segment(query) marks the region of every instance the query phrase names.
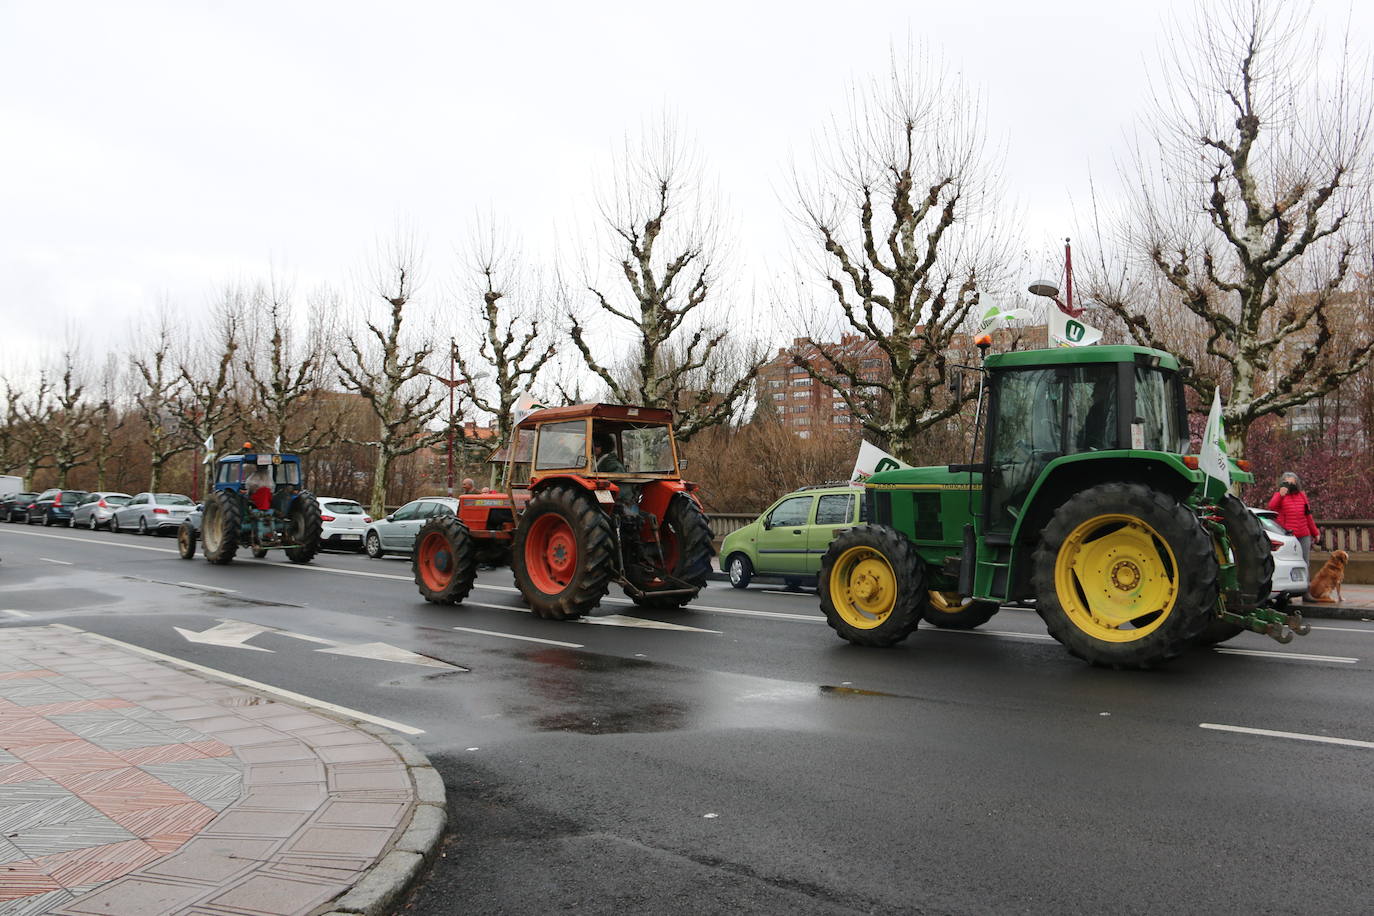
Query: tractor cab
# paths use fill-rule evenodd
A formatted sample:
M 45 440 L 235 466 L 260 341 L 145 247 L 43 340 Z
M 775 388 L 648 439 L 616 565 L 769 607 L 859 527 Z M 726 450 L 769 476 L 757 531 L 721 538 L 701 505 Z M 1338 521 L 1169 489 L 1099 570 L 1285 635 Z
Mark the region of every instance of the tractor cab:
M 1024 351 L 988 356 L 985 365 L 989 373 L 989 417 L 985 454 L 986 479 L 984 517 L 987 532 L 1010 534 L 1019 522 L 1026 499 L 1051 463 L 1070 456 L 1109 457 L 1108 452 L 1129 459 L 1133 451 L 1180 455 L 1188 449 L 1186 410 L 1177 359 L 1168 354 L 1139 347 L 1103 346 L 1070 350 Z M 1099 473 L 1106 469 L 1096 462 L 1091 467 Z
M 680 477 L 672 427 L 672 411 L 654 408 L 599 404 L 583 404 L 538 410 L 518 424 L 512 449 L 510 479 L 514 486 L 534 487 L 550 477 L 574 475 L 591 480 L 602 479 L 648 480 Z M 610 443 L 617 470 L 598 469 L 606 464 L 594 455 L 593 444 L 599 441 Z
M 249 453 L 224 456 L 218 460 L 214 484 L 214 489 L 228 489 L 242 492 L 246 483 L 260 468 L 271 477 L 273 489 L 287 487 L 299 490 L 302 480 L 299 457 L 294 455 Z

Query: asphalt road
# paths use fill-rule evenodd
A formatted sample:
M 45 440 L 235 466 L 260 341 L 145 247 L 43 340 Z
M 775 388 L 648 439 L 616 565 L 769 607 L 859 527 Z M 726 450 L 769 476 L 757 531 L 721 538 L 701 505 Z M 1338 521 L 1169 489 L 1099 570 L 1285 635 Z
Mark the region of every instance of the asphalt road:
M 414 590 L 407 562 L 328 553 L 300 568 L 276 554 L 223 567 L 178 559 L 173 540 L 0 524 L 0 625 L 66 624 L 391 721 L 423 749 L 446 777 L 452 818 L 442 857 L 402 908 L 405 913 L 901 913 L 1368 912 L 1374 777 L 1374 623 L 1318 620 L 1311 636 L 1284 647 L 1252 633 L 1149 673 L 1095 670 L 1066 655 L 1031 612 L 1007 608 L 975 634 L 922 629 L 897 649 L 867 650 L 846 646 L 826 627 L 813 595 L 714 584 L 686 611 L 645 614 L 615 595 L 598 623 L 547 622 L 523 611 L 506 570 L 484 571 L 470 603 L 458 609 L 426 605 Z

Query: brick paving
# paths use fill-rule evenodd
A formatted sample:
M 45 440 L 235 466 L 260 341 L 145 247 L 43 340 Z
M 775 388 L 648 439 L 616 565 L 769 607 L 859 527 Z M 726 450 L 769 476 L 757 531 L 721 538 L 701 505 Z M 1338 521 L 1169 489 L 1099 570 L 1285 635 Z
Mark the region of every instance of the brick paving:
M 418 800 L 409 769 L 390 743 L 331 717 L 182 670 L 64 627 L 0 628 L 0 913 L 6 916 L 193 913 L 254 916 L 312 913 L 351 889 L 393 848 L 410 821 Z

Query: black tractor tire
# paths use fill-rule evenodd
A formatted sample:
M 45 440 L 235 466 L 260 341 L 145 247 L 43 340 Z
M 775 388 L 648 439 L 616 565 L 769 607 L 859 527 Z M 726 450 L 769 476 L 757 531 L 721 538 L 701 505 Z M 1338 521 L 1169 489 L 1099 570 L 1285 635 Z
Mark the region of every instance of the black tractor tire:
M 243 517 L 243 505 L 238 494 L 229 490 L 214 490 L 204 504 L 201 527 L 201 548 L 207 561 L 217 566 L 231 563 L 238 549 Z
M 727 570 L 731 586 L 737 589 L 746 589 L 752 580 L 753 572 L 752 564 L 746 556 L 736 552 L 727 559 Z
M 542 618 L 560 620 L 580 617 L 596 607 L 607 593 L 616 569 L 615 542 L 609 518 L 585 490 L 567 486 L 554 486 L 533 495 L 521 516 L 512 547 L 512 569 L 517 587 L 534 613 Z
M 320 550 L 323 523 L 319 504 L 314 495 L 308 492 L 301 492 L 293 501 L 287 514 L 290 525 L 289 536 L 296 546 L 285 548 L 286 557 L 293 563 L 304 564 L 311 562 Z
M 468 595 L 473 587 L 477 572 L 477 549 L 467 527 L 456 516 L 441 516 L 428 519 L 417 534 L 412 553 L 412 573 L 420 594 L 429 602 L 452 605 L 461 603 Z
M 949 609 L 933 595 L 928 601 L 923 617 L 924 621 L 938 628 L 947 629 L 966 630 L 975 629 L 988 621 L 999 612 L 1001 606 L 994 602 L 973 601 L 962 607 L 948 605 Z
M 899 643 L 917 629 L 928 600 L 924 566 L 911 542 L 893 528 L 879 525 L 863 525 L 840 533 L 832 542 L 821 562 L 818 581 L 820 604 L 828 623 L 840 637 L 856 645 L 884 648 Z
M 252 557 L 256 559 L 260 559 L 265 558 L 268 554 L 268 549 L 257 547 L 252 547 L 250 550 Z
M 1212 540 L 1191 510 L 1169 494 L 1135 483 L 1103 483 L 1078 493 L 1058 508 L 1044 530 L 1032 560 L 1036 607 L 1050 634 L 1073 655 L 1094 665 L 1119 669 L 1149 669 L 1174 658 L 1194 643 L 1213 617 L 1218 597 L 1218 563 Z
M 380 559 L 386 554 L 382 548 L 380 539 L 376 532 L 372 531 L 367 533 L 365 538 L 364 549 L 368 557 L 372 559 Z
M 189 523 L 184 523 L 178 528 L 177 537 L 177 544 L 179 557 L 187 561 L 195 557 L 198 536 L 194 528 Z
M 1238 592 L 1223 594 L 1228 610 L 1234 613 L 1248 614 L 1266 602 L 1272 590 L 1274 562 L 1269 540 L 1260 522 L 1241 500 L 1229 493 L 1218 502 L 1237 569 Z M 1202 646 L 1212 646 L 1228 640 L 1245 631 L 1241 626 L 1213 617 L 1196 642 Z
M 711 559 L 714 553 L 709 519 L 696 501 L 685 495 L 677 495 L 670 501 L 660 532 L 660 541 L 664 542 L 668 535 L 676 541 L 676 557 L 668 573 L 698 590 L 705 587 L 711 570 Z M 637 606 L 658 610 L 679 608 L 693 600 L 694 595 L 655 595 L 650 585 L 640 585 L 645 594 L 626 593 Z M 659 587 L 667 589 L 681 589 L 677 582 L 669 581 Z M 643 550 L 652 550 L 650 545 L 643 545 Z

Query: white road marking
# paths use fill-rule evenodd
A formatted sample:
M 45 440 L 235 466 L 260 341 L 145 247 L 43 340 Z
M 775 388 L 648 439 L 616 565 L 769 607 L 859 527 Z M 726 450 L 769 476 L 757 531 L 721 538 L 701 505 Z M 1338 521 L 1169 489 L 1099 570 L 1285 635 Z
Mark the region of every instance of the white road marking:
M 95 541 L 88 537 L 80 537 L 42 533 L 33 531 L 0 529 L 0 531 L 22 536 L 38 537 L 72 541 L 89 544 L 96 543 L 128 549 L 134 549 L 175 554 L 178 550 L 171 548 L 161 548 L 135 544 L 101 540 Z
M 1342 627 L 1330 626 L 1312 625 L 1310 629 L 1317 630 L 1347 632 L 1362 633 L 1368 635 L 1374 635 L 1374 628 L 1364 628 Z
M 484 630 L 464 627 L 452 627 L 453 630 L 481 635 L 538 643 L 576 649 L 584 648 L 583 644 L 578 644 L 505 633 Z
M 270 630 L 270 627 L 233 620 L 225 620 L 214 627 L 200 632 L 190 630 L 180 627 L 173 627 L 182 637 L 191 642 L 227 647 L 239 648 L 262 652 L 272 652 L 273 650 L 246 644 L 245 641 Z
M 1329 662 L 1347 664 L 1356 664 L 1360 659 L 1351 657 L 1328 656 L 1276 651 L 1254 650 L 1219 647 L 1214 647 L 1214 651 L 1225 654 L 1241 655 L 1279 660 L 1296 660 Z
M 0 609 L 0 613 L 6 614 L 18 618 L 30 618 L 32 615 L 24 611 L 16 609 Z
M 622 615 L 607 615 L 603 616 L 585 616 L 572 621 L 577 623 L 595 625 L 628 627 L 705 633 L 721 635 L 718 631 Z
M 72 562 L 54 559 L 46 557 L 39 557 L 40 560 L 58 565 L 69 566 L 75 565 Z
M 812 615 L 794 614 L 746 609 L 718 607 L 689 604 L 686 608 L 692 611 L 698 611 L 773 619 L 777 619 L 811 623 L 826 624 L 826 617 L 819 615 Z M 632 604 L 632 602 L 611 601 L 607 603 L 619 603 Z
M 351 719 L 373 723 L 412 736 L 426 733 L 422 729 L 294 692 L 188 661 L 98 634 L 61 624 L 53 624 L 63 629 L 96 640 L 111 644 L 188 669 L 204 673 L 308 706 L 337 714 Z
M 228 594 L 237 593 L 238 590 L 184 581 L 180 581 L 174 584 L 184 587 L 220 593 L 224 593 Z
M 973 635 L 996 636 L 1037 640 L 1054 641 L 1053 637 L 1047 634 L 1036 634 L 1011 631 L 1004 631 L 980 629 L 959 629 L 930 626 L 925 628 L 926 632 L 959 633 Z
M 1205 729 L 1273 737 L 1370 749 L 1374 749 L 1374 742 L 1360 740 L 1255 728 L 1209 723 L 1200 723 L 1199 727 Z
M 350 645 L 340 645 L 314 650 L 322 653 L 417 665 L 450 670 L 468 671 L 468 669 L 425 656 L 388 644 L 376 642 Z

